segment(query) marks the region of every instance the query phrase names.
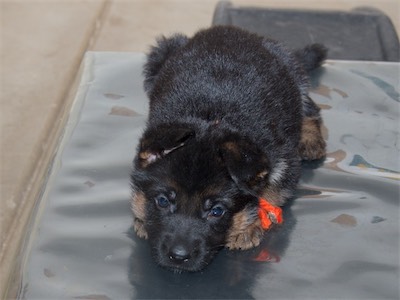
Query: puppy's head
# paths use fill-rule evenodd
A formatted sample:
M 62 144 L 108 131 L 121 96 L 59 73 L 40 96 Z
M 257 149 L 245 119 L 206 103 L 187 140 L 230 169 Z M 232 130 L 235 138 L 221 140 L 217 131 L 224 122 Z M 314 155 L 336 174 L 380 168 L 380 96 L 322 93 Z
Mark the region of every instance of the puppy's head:
M 140 142 L 138 154 L 135 160 L 135 169 L 132 174 L 132 183 L 134 192 L 133 203 L 133 212 L 143 225 L 142 235 L 149 238 L 155 260 L 162 266 L 178 270 L 197 271 L 206 266 L 217 252 L 226 242 L 227 235 L 234 224 L 235 215 L 240 214 L 242 221 L 252 223 L 257 217 L 257 190 L 264 188 L 268 171 L 268 162 L 264 155 L 249 141 L 240 137 L 234 133 L 226 133 L 215 136 L 212 130 L 199 136 L 195 129 L 186 124 L 166 124 L 146 131 Z

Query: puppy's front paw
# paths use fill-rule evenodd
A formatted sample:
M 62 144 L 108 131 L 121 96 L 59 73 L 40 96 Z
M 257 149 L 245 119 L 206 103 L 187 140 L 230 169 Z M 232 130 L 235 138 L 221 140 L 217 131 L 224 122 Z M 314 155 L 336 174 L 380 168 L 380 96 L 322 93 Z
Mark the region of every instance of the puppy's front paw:
M 146 231 L 144 227 L 144 223 L 141 219 L 137 218 L 134 219 L 134 225 L 133 223 L 134 229 L 137 235 L 141 238 L 147 239 L 148 237 L 147 231 Z
M 249 225 L 244 230 L 238 231 L 231 231 L 228 236 L 227 241 L 225 246 L 231 250 L 244 250 L 253 248 L 258 246 L 262 239 L 264 232 L 258 219 L 254 223 Z

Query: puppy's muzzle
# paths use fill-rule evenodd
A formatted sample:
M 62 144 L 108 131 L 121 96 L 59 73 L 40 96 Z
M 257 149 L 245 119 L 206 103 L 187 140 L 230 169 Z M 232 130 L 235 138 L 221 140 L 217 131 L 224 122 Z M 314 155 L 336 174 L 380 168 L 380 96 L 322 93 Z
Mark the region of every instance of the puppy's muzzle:
M 188 260 L 192 258 L 192 254 L 190 252 L 187 247 L 178 244 L 171 249 L 170 248 L 169 255 L 169 259 L 173 261 L 174 263 L 179 264 L 183 262 L 187 262 Z
M 200 245 L 200 241 L 199 240 L 189 243 L 185 243 L 177 241 L 178 242 L 171 242 L 170 245 L 166 244 L 163 245 L 162 248 L 165 249 L 164 255 L 166 255 L 172 264 L 176 265 L 191 264 L 198 259 L 200 251 L 199 249 Z
M 170 268 L 181 270 L 194 271 L 201 269 L 204 265 L 208 264 L 211 252 L 209 247 L 207 244 L 207 230 L 201 221 L 181 216 L 174 216 L 165 223 L 164 230 L 159 234 L 158 244 L 155 248 L 156 253 L 156 257 L 160 265 Z

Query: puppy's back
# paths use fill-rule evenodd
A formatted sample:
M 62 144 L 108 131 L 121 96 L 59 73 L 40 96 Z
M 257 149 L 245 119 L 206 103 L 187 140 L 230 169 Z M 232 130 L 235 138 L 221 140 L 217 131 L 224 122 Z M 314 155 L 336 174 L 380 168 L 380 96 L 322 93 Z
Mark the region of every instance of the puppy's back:
M 267 113 L 272 118 L 278 118 L 281 111 L 285 109 L 287 118 L 296 119 L 299 105 L 299 93 L 298 86 L 281 60 L 263 45 L 263 38 L 238 28 L 223 26 L 218 26 L 198 32 L 192 39 L 185 39 L 181 36 L 171 37 L 175 42 L 164 39 L 153 52 L 157 51 L 167 53 L 168 57 L 164 60 L 162 64 L 158 63 L 158 73 L 151 76 L 152 88 L 148 91 L 150 99 L 150 119 L 169 121 L 176 120 L 177 116 L 182 117 L 193 117 L 203 119 L 216 119 L 227 118 L 240 128 L 264 126 L 264 117 Z M 154 62 L 149 61 L 145 69 L 149 69 Z M 165 51 L 166 45 L 174 46 Z M 257 124 L 253 123 L 256 118 Z

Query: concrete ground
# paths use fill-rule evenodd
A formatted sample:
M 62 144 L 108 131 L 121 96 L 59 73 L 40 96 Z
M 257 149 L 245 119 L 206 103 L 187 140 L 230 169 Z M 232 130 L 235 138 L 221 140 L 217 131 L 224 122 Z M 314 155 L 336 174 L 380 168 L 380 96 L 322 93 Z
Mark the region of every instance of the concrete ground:
M 210 25 L 217 0 L 37 0 L 0 0 L 0 80 L 1 110 L 0 121 L 1 125 L 0 138 L 1 169 L 0 182 L 1 201 L 0 220 L 0 296 L 4 293 L 9 272 L 16 261 L 22 233 L 26 231 L 27 220 L 34 206 L 49 163 L 55 151 L 59 134 L 73 98 L 80 64 L 85 51 L 130 51 L 141 52 L 146 51 L 157 35 L 181 32 L 190 35 L 199 29 Z M 380 9 L 390 17 L 398 32 L 400 32 L 400 9 L 398 0 L 320 0 L 316 1 L 304 0 L 281 1 L 263 0 L 232 0 L 234 5 L 290 8 L 347 10 L 361 6 L 370 6 Z

